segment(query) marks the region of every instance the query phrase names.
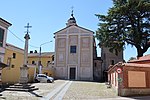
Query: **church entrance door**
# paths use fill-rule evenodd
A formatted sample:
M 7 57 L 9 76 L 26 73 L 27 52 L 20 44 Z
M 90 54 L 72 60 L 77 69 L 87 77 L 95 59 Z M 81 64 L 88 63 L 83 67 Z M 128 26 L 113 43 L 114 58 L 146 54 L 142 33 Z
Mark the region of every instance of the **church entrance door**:
M 70 68 L 70 75 L 69 79 L 74 80 L 75 80 L 76 74 L 76 68 Z

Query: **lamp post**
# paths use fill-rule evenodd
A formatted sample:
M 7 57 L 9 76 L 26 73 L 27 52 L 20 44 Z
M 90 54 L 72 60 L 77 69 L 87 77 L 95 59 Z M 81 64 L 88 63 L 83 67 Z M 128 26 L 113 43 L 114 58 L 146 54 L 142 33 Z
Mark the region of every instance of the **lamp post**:
M 52 42 L 53 41 L 49 41 L 49 42 L 42 43 L 40 46 L 39 57 L 39 61 L 38 66 L 39 74 L 41 74 L 41 68 L 42 70 L 41 61 L 41 46 Z

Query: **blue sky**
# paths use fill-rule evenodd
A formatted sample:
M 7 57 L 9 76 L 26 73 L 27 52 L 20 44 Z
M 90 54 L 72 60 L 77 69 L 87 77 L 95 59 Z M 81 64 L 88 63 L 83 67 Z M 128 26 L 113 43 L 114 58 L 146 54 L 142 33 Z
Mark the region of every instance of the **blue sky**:
M 112 0 L 2 0 L 1 3 L 0 10 L 1 14 L 0 17 L 6 20 L 11 23 L 12 23 L 12 25 L 9 29 L 11 32 L 8 32 L 7 38 L 7 42 L 15 45 L 21 48 L 24 48 L 24 43 L 22 42 L 18 39 L 11 33 L 12 31 L 16 36 L 24 40 L 24 37 L 26 29 L 23 27 L 29 22 L 32 27 L 30 30 L 30 36 L 31 38 L 29 42 L 31 46 L 29 46 L 29 51 L 31 50 L 35 50 L 39 51 L 39 48 L 35 48 L 35 47 L 39 47 L 41 44 L 52 40 L 53 42 L 42 45 L 42 51 L 47 52 L 45 51 L 52 52 L 54 51 L 54 46 L 55 42 L 53 37 L 55 37 L 53 33 L 65 27 L 67 21 L 70 17 L 71 13 L 71 8 L 73 5 L 74 9 L 74 15 L 76 19 L 78 25 L 89 29 L 93 31 L 96 31 L 98 27 L 97 25 L 98 23 L 98 18 L 94 15 L 99 13 L 102 14 L 106 14 L 108 9 L 112 6 Z M 127 60 L 131 57 L 135 57 L 136 56 L 136 52 L 135 48 L 131 48 L 131 46 L 127 46 L 124 52 L 124 59 Z M 100 51 L 98 48 L 98 52 L 100 56 Z M 145 53 L 146 54 L 150 54 L 150 49 L 149 52 Z

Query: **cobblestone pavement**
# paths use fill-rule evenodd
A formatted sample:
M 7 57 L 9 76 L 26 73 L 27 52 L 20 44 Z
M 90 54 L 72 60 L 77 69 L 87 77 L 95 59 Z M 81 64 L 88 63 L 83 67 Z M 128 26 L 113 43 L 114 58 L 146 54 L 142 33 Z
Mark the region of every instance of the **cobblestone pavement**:
M 53 83 L 35 83 L 33 84 L 34 86 L 39 88 L 39 90 L 36 90 L 32 92 L 26 92 L 12 91 L 4 91 L 1 93 L 2 95 L 0 98 L 0 100 L 41 100 L 39 99 L 45 96 L 50 92 L 55 89 L 62 84 L 66 83 L 65 82 L 65 80 L 55 80 L 55 82 Z
M 0 96 L 0 100 L 49 100 L 49 96 L 51 98 L 50 100 L 86 100 L 150 100 L 150 96 L 144 97 L 134 97 L 130 98 L 126 97 L 118 97 L 113 89 L 108 89 L 104 83 L 90 82 L 78 81 L 74 81 L 70 82 L 65 80 L 57 80 L 53 83 L 34 83 L 33 85 L 39 88 L 39 90 L 36 90 L 32 92 L 28 92 L 10 91 L 4 91 L 0 94 L 2 94 L 2 96 Z M 57 90 L 59 91 L 56 91 Z M 60 97 L 62 98 L 59 98 Z
M 78 100 L 82 99 L 89 100 L 94 99 L 94 100 L 105 98 L 113 98 L 117 97 L 116 92 L 114 90 L 110 89 L 107 88 L 105 84 L 105 83 L 89 82 L 78 81 L 74 81 L 71 85 L 70 87 L 64 96 L 63 99 L 65 100 L 69 99 L 68 100 L 71 98 L 73 100 L 77 100 L 78 98 Z

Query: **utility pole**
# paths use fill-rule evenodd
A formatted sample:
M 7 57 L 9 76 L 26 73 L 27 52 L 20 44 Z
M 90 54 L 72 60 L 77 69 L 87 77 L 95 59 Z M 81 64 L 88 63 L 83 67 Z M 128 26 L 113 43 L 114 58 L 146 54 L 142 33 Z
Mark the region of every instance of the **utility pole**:
M 38 64 L 39 74 L 43 73 L 40 71 L 42 70 L 41 59 L 41 45 L 40 45 L 39 58 L 39 66 Z
M 40 75 L 42 73 L 42 69 L 41 58 L 41 46 L 49 43 L 53 41 L 49 41 L 49 42 L 42 43 L 40 46 L 39 57 L 39 61 L 38 65 L 39 73 Z

